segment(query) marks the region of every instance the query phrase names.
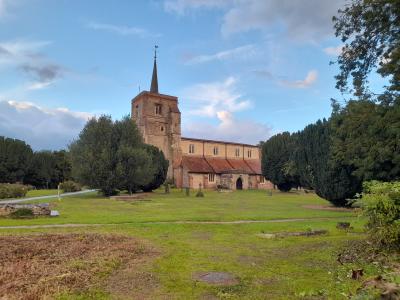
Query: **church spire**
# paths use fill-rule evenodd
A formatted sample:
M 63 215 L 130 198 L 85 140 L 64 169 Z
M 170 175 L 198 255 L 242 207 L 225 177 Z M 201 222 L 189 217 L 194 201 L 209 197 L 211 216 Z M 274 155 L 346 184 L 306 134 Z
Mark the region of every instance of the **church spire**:
M 159 46 L 155 45 L 154 54 L 154 64 L 153 68 L 152 79 L 151 83 L 150 92 L 155 93 L 159 93 L 158 90 L 158 85 L 157 68 L 156 60 L 157 56 L 157 51 L 156 53 L 158 47 Z

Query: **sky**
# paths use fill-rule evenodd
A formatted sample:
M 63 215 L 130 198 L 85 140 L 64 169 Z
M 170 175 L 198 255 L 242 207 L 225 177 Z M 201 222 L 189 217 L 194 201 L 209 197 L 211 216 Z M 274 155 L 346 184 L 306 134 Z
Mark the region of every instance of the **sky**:
M 77 136 L 89 118 L 106 114 L 118 119 L 129 114 L 131 99 L 143 90 L 149 90 L 153 65 L 154 45 L 159 45 L 157 62 L 160 93 L 177 96 L 182 116 L 182 135 L 188 137 L 214 139 L 255 144 L 277 133 L 285 131 L 295 132 L 320 119 L 329 117 L 331 112 L 330 99 L 344 99 L 335 86 L 334 76 L 338 73 L 338 66 L 330 64 L 340 54 L 342 43 L 335 37 L 331 18 L 344 4 L 344 0 L 164 0 L 140 1 L 120 0 L 116 1 L 98 0 L 0 0 L 0 135 L 24 140 L 36 150 L 66 148 Z

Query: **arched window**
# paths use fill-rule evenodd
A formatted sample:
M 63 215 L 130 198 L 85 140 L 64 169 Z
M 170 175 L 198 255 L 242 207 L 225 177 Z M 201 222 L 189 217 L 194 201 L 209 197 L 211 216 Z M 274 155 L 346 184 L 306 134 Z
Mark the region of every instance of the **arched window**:
M 213 149 L 213 153 L 214 155 L 218 155 L 218 147 L 215 146 Z
M 235 156 L 238 157 L 240 156 L 240 148 L 236 148 L 235 151 Z
M 189 153 L 194 153 L 195 151 L 195 149 L 194 144 L 189 144 Z
M 155 114 L 157 115 L 161 115 L 162 113 L 162 105 L 160 104 L 155 104 Z

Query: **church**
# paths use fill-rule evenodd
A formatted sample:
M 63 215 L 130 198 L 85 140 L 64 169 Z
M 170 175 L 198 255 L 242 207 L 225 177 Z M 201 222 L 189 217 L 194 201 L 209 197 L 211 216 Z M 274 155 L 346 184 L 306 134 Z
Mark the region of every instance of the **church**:
M 155 56 L 150 91 L 143 91 L 133 98 L 131 104 L 131 117 L 136 123 L 143 136 L 145 143 L 153 145 L 162 150 L 169 163 L 168 178 L 173 181 L 178 188 L 187 187 L 195 189 L 201 187 L 208 189 L 218 188 L 239 189 L 268 189 L 273 188 L 273 184 L 263 178 L 261 171 L 261 150 L 258 146 L 240 143 L 202 139 L 198 137 L 192 138 L 181 136 L 181 115 L 178 105 L 178 97 L 158 93 L 157 61 Z

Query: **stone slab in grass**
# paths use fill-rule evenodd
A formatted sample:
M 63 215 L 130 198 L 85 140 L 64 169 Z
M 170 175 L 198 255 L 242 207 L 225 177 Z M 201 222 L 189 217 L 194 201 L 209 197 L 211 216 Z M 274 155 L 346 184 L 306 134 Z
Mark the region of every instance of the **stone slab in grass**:
M 326 230 L 310 230 L 312 231 L 296 232 L 290 232 L 270 233 L 262 233 L 257 235 L 260 237 L 269 239 L 274 238 L 281 238 L 297 236 L 310 236 L 323 235 L 328 233 L 328 231 Z
M 239 280 L 236 277 L 229 273 L 225 272 L 201 272 L 193 274 L 193 278 L 194 280 L 206 283 L 213 285 L 217 285 L 230 286 L 239 284 Z

